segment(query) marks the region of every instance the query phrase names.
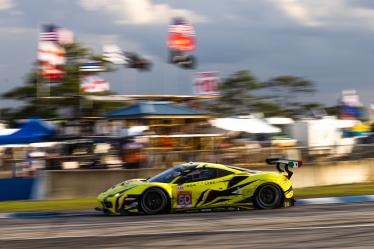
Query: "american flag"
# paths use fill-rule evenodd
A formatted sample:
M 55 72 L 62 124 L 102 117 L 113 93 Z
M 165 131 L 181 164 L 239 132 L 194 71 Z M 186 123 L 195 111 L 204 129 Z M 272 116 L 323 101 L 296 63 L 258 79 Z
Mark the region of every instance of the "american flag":
M 186 20 L 185 19 L 180 17 L 177 17 L 173 19 L 171 24 L 169 25 L 168 32 L 171 33 L 176 33 L 185 35 L 190 36 L 195 36 L 195 31 L 191 23 Z
M 58 26 L 51 24 L 47 25 L 43 25 L 42 27 L 42 31 L 40 32 L 40 36 L 39 40 L 42 41 L 51 41 L 56 42 L 62 44 L 69 44 L 74 42 L 74 33 L 71 31 L 67 29 L 58 27 Z
M 42 41 L 53 41 L 57 42 L 58 40 L 58 33 L 57 31 L 58 27 L 54 25 L 43 25 L 42 27 L 42 31 L 40 32 L 40 36 L 39 40 Z

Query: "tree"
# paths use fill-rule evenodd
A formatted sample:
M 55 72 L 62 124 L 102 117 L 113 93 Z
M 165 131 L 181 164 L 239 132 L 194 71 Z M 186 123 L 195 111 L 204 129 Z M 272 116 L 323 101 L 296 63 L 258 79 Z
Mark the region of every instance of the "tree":
M 218 113 L 234 115 L 247 114 L 254 111 L 255 107 L 254 106 L 259 99 L 252 92 L 261 88 L 260 84 L 256 77 L 248 71 L 238 71 L 226 79 L 220 84 L 219 88 L 221 96 L 211 107 L 212 110 Z
M 38 69 L 38 64 L 34 63 L 33 67 L 30 73 L 26 76 L 26 80 L 24 85 L 13 89 L 1 95 L 3 98 L 15 100 L 23 102 L 23 105 L 17 108 L 9 108 L 2 111 L 2 117 L 9 120 L 37 116 L 43 118 L 57 118 L 62 117 L 61 110 L 70 108 L 75 114 L 86 114 L 97 115 L 101 112 L 111 109 L 115 104 L 106 102 L 90 103 L 94 108 L 84 108 L 88 101 L 83 101 L 77 96 L 81 94 L 86 95 L 85 93 L 80 93 L 80 76 L 88 74 L 93 74 L 93 72 L 80 72 L 79 66 L 83 59 L 87 59 L 101 61 L 105 66 L 111 70 L 105 63 L 100 56 L 95 55 L 88 49 L 77 43 L 64 45 L 66 59 L 67 61 L 64 67 L 65 74 L 63 79 L 58 83 L 49 83 L 42 80 L 41 76 Z M 52 98 L 45 98 L 49 96 Z
M 314 83 L 300 77 L 292 76 L 282 76 L 276 77 L 264 82 L 260 82 L 255 76 L 248 71 L 238 71 L 230 76 L 221 83 L 219 89 L 222 97 L 215 102 L 210 109 L 220 114 L 229 115 L 237 115 L 261 112 L 266 116 L 283 116 L 292 117 L 304 114 L 311 109 L 323 107 L 319 103 L 299 101 L 300 97 L 316 92 Z
M 267 100 L 282 109 L 282 115 L 289 116 L 302 115 L 308 110 L 316 108 L 321 108 L 321 105 L 318 103 L 305 103 L 304 101 L 300 101 L 300 97 L 316 92 L 315 86 L 313 82 L 297 76 L 285 75 L 287 76 L 280 76 L 272 78 L 262 84 L 264 89 L 268 90 L 273 94 L 267 96 Z

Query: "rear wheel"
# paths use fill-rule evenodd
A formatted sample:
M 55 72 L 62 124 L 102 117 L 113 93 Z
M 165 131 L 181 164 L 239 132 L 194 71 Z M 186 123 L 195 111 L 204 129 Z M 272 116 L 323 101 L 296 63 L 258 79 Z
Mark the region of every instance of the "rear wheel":
M 158 188 L 151 188 L 144 193 L 140 201 L 140 205 L 143 212 L 151 215 L 156 214 L 165 213 L 167 209 L 168 205 L 168 198 L 165 192 L 162 190 Z
M 281 203 L 283 198 L 282 195 L 283 195 L 281 190 L 279 186 L 275 184 L 270 183 L 266 183 L 257 188 L 254 199 L 253 204 L 254 202 L 254 207 L 260 209 L 271 209 L 279 207 Z

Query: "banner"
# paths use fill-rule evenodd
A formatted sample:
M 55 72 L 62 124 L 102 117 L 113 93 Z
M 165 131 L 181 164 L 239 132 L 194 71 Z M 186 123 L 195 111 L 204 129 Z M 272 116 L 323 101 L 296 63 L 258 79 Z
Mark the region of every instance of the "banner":
M 168 42 L 167 44 L 169 49 L 171 49 L 179 51 L 193 51 L 195 48 L 196 44 L 195 35 L 195 31 L 191 23 L 190 23 L 186 20 L 182 18 L 178 17 L 179 18 L 174 18 L 171 25 L 169 25 L 168 34 Z
M 81 84 L 80 89 L 82 92 L 91 93 L 105 92 L 110 90 L 109 83 L 105 80 L 95 75 L 90 75 L 86 76 L 82 76 L 81 79 Z
M 193 75 L 193 86 L 194 94 L 199 95 L 218 95 L 219 93 L 218 87 L 219 81 L 219 77 L 218 72 L 200 72 L 202 73 L 197 73 Z
M 362 109 L 363 105 L 360 100 L 356 90 L 343 90 L 342 93 L 340 100 L 340 106 L 341 118 L 344 119 L 360 119 L 363 115 Z

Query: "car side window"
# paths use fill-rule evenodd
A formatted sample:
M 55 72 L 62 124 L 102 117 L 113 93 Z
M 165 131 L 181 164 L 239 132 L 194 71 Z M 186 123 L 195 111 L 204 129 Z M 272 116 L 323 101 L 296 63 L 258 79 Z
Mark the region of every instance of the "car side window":
M 227 170 L 221 169 L 216 169 L 217 171 L 217 178 L 226 176 L 234 173 L 231 173 L 233 172 Z
M 212 168 L 198 168 L 189 173 L 185 176 L 185 183 L 192 182 L 202 181 L 209 180 L 225 176 L 231 174 L 231 172 L 224 170 Z

